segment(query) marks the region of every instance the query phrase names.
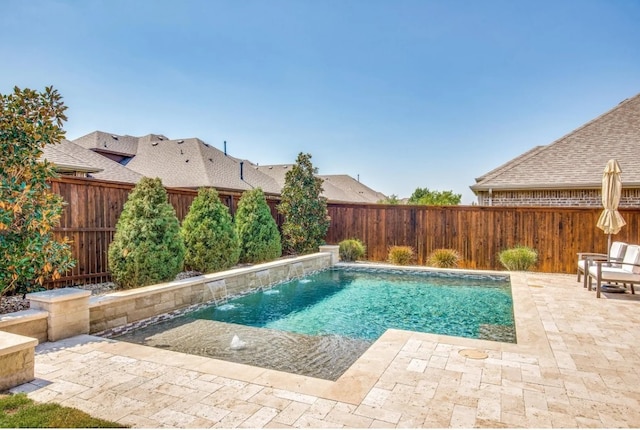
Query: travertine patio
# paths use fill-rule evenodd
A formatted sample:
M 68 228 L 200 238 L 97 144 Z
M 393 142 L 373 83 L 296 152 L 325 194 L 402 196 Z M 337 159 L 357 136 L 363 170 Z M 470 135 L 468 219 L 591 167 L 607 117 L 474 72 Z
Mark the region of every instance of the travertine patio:
M 512 273 L 512 280 L 518 345 L 390 330 L 336 382 L 321 380 L 88 336 L 82 336 L 37 346 L 35 382 L 16 387 L 37 401 L 52 401 L 81 409 L 95 416 L 138 427 L 538 427 L 640 427 L 640 300 L 640 296 L 605 294 L 598 300 L 571 276 L 530 273 Z M 476 353 L 487 358 L 465 358 Z

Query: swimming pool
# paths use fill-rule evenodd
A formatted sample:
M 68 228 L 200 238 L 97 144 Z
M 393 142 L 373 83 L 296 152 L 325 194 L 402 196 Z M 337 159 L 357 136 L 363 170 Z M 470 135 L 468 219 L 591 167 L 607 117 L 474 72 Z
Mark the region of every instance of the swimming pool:
M 516 342 L 510 282 L 506 276 L 461 275 L 448 272 L 432 272 L 397 270 L 377 270 L 349 267 L 330 269 L 215 305 L 118 337 L 118 339 L 153 346 L 329 379 L 336 379 L 388 328 L 510 342 Z M 236 344 L 231 341 L 237 335 Z

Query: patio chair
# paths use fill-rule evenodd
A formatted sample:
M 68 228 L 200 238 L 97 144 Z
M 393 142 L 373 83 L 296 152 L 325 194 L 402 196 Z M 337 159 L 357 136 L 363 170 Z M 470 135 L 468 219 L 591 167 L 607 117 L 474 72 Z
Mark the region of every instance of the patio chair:
M 583 287 L 587 288 L 587 277 L 585 272 L 585 267 L 589 265 L 587 263 L 595 264 L 595 261 L 606 261 L 611 262 L 612 267 L 619 267 L 619 263 L 623 260 L 627 247 L 626 243 L 617 241 L 612 243 L 608 255 L 602 253 L 580 252 L 578 253 L 577 272 L 577 281 L 581 281 L 581 275 L 585 273 L 585 277 L 583 283 Z
M 628 284 L 632 294 L 635 294 L 634 284 L 640 284 L 640 246 L 636 245 L 628 245 L 622 263 L 613 267 L 608 261 L 595 261 L 594 264 L 588 265 L 588 271 L 585 275 L 588 280 L 588 289 L 592 290 L 592 280 L 596 279 L 596 297 L 599 298 L 601 294 L 601 288 L 603 283 L 622 283 L 625 288 Z

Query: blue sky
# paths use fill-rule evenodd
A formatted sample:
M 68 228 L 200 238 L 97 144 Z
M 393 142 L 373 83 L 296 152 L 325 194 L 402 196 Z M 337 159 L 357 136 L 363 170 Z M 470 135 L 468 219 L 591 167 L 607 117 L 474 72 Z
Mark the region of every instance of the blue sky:
M 226 139 L 230 154 L 262 164 L 292 163 L 299 152 L 310 152 L 315 166 L 324 174 L 347 173 L 382 193 L 408 197 L 417 186 L 462 193 L 465 205 L 475 200 L 469 188 L 478 177 L 535 146 L 547 145 L 640 91 L 640 0 L 477 1 L 473 0 L 348 0 L 110 1 L 0 0 L 0 93 L 8 93 L 14 85 L 38 89 L 51 84 L 61 92 L 68 107 L 67 137 L 73 139 L 96 130 L 133 135 L 157 133 L 173 138 L 198 137 L 221 150 Z

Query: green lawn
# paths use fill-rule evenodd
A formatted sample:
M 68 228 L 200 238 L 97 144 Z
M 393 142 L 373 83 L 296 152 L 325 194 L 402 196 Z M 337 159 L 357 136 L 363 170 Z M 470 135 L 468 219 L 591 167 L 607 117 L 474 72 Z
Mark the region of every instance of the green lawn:
M 0 396 L 0 428 L 121 428 L 126 427 L 117 423 L 95 418 L 75 408 L 64 407 L 55 403 L 36 403 L 22 393 L 20 394 Z

